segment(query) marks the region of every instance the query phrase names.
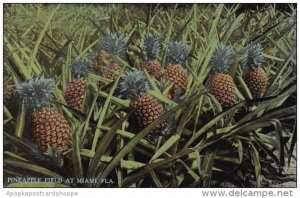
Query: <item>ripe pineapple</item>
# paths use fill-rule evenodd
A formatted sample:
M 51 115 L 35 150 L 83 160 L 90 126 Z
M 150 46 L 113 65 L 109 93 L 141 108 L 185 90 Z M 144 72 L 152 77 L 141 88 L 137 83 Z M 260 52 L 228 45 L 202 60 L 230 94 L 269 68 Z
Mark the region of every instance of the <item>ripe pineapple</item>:
M 155 60 L 159 52 L 160 48 L 160 39 L 150 33 L 149 33 L 145 36 L 144 43 L 144 50 L 146 53 L 146 60 L 141 66 L 141 68 L 146 70 L 148 73 L 156 78 L 159 78 L 163 73 L 163 69 L 160 63 L 156 60 Z
M 121 67 L 116 63 L 112 61 L 107 65 L 107 69 L 105 69 L 101 68 L 101 75 L 104 77 L 114 81 L 115 80 L 117 79 L 118 75 L 117 73 L 119 72 L 121 72 Z M 108 70 L 112 70 L 111 72 Z M 117 72 L 115 73 L 114 73 L 115 72 Z
M 119 36 L 117 33 L 113 33 L 109 34 L 105 34 L 101 45 L 100 58 L 100 73 L 102 77 L 107 78 L 115 81 L 118 75 L 116 73 L 120 72 L 121 68 L 118 64 L 114 62 L 111 56 L 114 55 L 123 58 L 125 57 L 126 47 L 125 41 L 124 40 L 124 36 L 122 35 Z M 110 70 L 117 72 L 115 73 L 108 70 Z
M 19 100 L 23 103 L 27 105 L 32 111 L 31 118 L 31 124 L 34 140 L 38 147 L 42 152 L 46 152 L 50 146 L 57 151 L 62 151 L 67 149 L 70 147 L 72 139 L 71 138 L 71 129 L 67 121 L 62 114 L 55 109 L 48 106 L 48 102 L 52 97 L 52 93 L 55 87 L 55 83 L 53 79 L 46 78 L 42 77 L 31 80 L 22 83 L 16 86 L 14 90 L 17 95 Z
M 125 97 L 130 99 L 130 107 L 133 111 L 133 116 L 130 120 L 131 124 L 135 126 L 138 130 L 142 130 L 150 124 L 165 112 L 163 104 L 155 98 L 145 92 L 149 87 L 147 80 L 143 72 L 136 70 L 128 71 L 122 79 L 120 83 L 121 93 Z M 156 126 L 156 128 L 151 132 L 154 134 L 159 134 L 163 131 L 166 126 L 166 122 L 162 122 Z
M 183 67 L 188 56 L 189 52 L 189 47 L 185 44 L 181 42 L 174 41 L 170 41 L 168 44 L 167 51 L 166 60 L 168 65 L 162 77 L 166 80 L 172 82 L 173 86 L 171 90 L 171 94 L 173 95 L 177 92 L 185 93 L 187 88 L 188 80 L 188 74 L 187 70 Z
M 232 48 L 222 43 L 218 44 L 214 53 L 211 60 L 212 69 L 213 75 L 210 82 L 209 89 L 210 93 L 215 96 L 215 97 L 224 108 L 226 108 L 234 105 L 237 99 L 236 96 L 236 87 L 234 83 L 233 78 L 228 73 L 228 71 L 230 67 L 234 62 L 234 52 Z
M 79 59 L 75 61 L 71 64 L 71 68 L 74 79 L 70 82 L 67 85 L 64 97 L 65 97 L 67 104 L 71 107 L 79 111 L 83 111 L 84 99 L 85 93 L 86 91 L 87 75 L 91 70 L 91 66 L 92 68 L 91 62 L 86 59 Z
M 243 57 L 242 62 L 243 66 L 247 67 L 245 75 L 245 81 L 250 90 L 253 97 L 256 98 L 261 96 L 265 91 L 267 87 L 268 82 L 268 78 L 266 72 L 262 69 L 261 64 L 262 66 L 263 55 L 262 57 L 263 50 L 261 44 L 257 43 L 259 44 L 251 44 L 246 47 L 246 51 Z

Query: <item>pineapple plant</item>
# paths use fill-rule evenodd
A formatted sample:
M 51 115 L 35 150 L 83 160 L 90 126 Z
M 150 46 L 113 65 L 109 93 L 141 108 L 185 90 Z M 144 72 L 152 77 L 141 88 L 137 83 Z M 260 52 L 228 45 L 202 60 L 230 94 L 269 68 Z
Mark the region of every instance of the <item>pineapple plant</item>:
M 133 71 L 129 71 L 121 78 L 120 87 L 120 94 L 126 98 L 130 99 L 130 107 L 133 112 L 133 116 L 130 120 L 131 124 L 137 128 L 138 130 L 142 130 L 150 124 L 165 112 L 163 104 L 155 98 L 147 93 L 146 94 L 146 90 L 150 88 L 147 82 L 147 79 L 143 72 L 135 69 Z M 164 130 L 166 126 L 166 122 L 162 122 L 153 129 L 151 133 L 155 135 L 160 133 Z
M 144 50 L 146 54 L 146 61 L 142 63 L 140 67 L 143 69 L 144 69 L 151 75 L 156 78 L 159 78 L 163 73 L 163 69 L 161 65 L 156 59 L 157 56 L 160 50 L 160 44 L 161 46 L 160 39 L 151 33 L 147 33 L 144 40 Z
M 237 99 L 236 94 L 236 87 L 234 82 L 232 76 L 228 74 L 228 71 L 230 67 L 234 62 L 234 56 L 235 54 L 231 46 L 228 46 L 222 43 L 219 43 L 216 48 L 214 53 L 211 59 L 212 71 L 213 73 L 210 82 L 209 87 L 209 91 L 219 102 L 223 108 L 227 108 L 233 106 L 235 103 Z
M 116 80 L 117 76 L 119 75 L 115 74 L 121 71 L 121 67 L 114 61 L 113 60 L 111 56 L 118 56 L 122 58 L 124 58 L 126 50 L 126 45 L 124 40 L 124 36 L 122 35 L 119 36 L 117 33 L 113 33 L 109 34 L 105 34 L 102 41 L 100 55 L 100 73 L 102 77 L 107 78 L 111 80 Z
M 67 85 L 66 90 L 64 96 L 67 103 L 70 107 L 79 111 L 83 111 L 84 102 L 84 98 L 86 90 L 87 79 L 87 75 L 91 70 L 91 66 L 92 68 L 91 62 L 87 59 L 76 59 L 71 65 L 71 69 L 74 79 L 70 82 Z
M 172 96 L 169 90 L 169 86 L 171 85 L 170 82 L 163 79 L 159 80 L 161 81 L 157 81 L 155 82 L 157 87 L 161 92 L 164 96 L 171 100 L 172 100 Z
M 242 64 L 247 68 L 244 76 L 245 80 L 246 83 L 253 97 L 256 98 L 260 97 L 265 91 L 267 87 L 268 82 L 268 78 L 266 73 L 262 68 L 263 53 L 263 49 L 260 43 L 256 44 L 250 44 L 246 46 L 245 53 L 242 60 Z
M 171 94 L 173 95 L 177 92 L 185 93 L 187 89 L 188 79 L 188 73 L 186 69 L 185 70 L 184 65 L 189 53 L 189 46 L 182 42 L 178 41 L 169 41 L 168 44 L 166 54 L 166 58 L 167 68 L 164 73 L 162 77 L 166 80 L 174 84 L 171 90 Z
M 65 119 L 63 115 L 53 108 L 48 106 L 49 101 L 52 97 L 52 93 L 55 87 L 55 83 L 53 79 L 41 77 L 33 79 L 22 83 L 18 85 L 16 85 L 14 90 L 20 102 L 26 105 L 30 109 L 31 115 L 31 124 L 33 136 L 34 140 L 40 151 L 45 152 L 51 147 L 57 151 L 62 151 L 68 149 L 71 145 L 71 136 L 72 132 L 67 120 Z

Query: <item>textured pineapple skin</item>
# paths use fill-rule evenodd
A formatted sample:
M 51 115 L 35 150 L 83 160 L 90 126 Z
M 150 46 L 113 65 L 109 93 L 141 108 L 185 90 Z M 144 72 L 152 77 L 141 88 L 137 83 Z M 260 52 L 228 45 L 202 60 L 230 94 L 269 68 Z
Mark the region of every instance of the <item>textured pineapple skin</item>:
M 43 152 L 46 152 L 48 148 L 48 145 L 57 150 L 58 151 L 62 151 L 68 149 L 72 140 L 71 135 L 72 134 L 71 129 L 66 119 L 59 112 L 52 108 L 45 107 L 33 113 L 31 117 L 33 134 L 35 142 L 40 150 Z
M 69 83 L 68 84 L 66 88 L 65 97 L 65 99 L 68 105 L 73 108 L 79 111 L 82 111 L 83 109 L 83 102 L 86 89 L 86 85 L 87 79 L 85 78 L 77 78 L 79 79 L 75 79 Z
M 173 88 L 172 86 L 171 93 L 173 94 L 177 91 L 179 91 L 183 93 L 185 93 L 187 89 L 188 79 L 188 75 L 187 70 L 183 68 L 180 64 L 169 64 L 167 70 L 164 72 L 163 77 L 164 79 L 173 83 Z
M 246 83 L 249 88 L 251 92 L 252 96 L 256 98 L 261 96 L 265 91 L 267 87 L 268 82 L 268 78 L 266 73 L 265 72 L 261 67 L 258 67 L 254 69 L 250 68 L 248 68 L 245 75 L 245 79 Z
M 237 98 L 236 97 L 236 87 L 232 78 L 230 75 L 222 73 L 215 73 L 212 77 L 209 88 L 210 93 L 215 96 L 216 99 L 218 100 L 222 107 L 226 108 L 229 107 L 233 106 L 236 102 Z
M 163 105 L 158 100 L 146 93 L 143 93 L 138 96 L 132 99 L 130 103 L 130 107 L 133 111 L 133 113 L 134 119 L 130 119 L 131 124 L 135 125 L 137 124 L 137 127 L 140 131 L 149 125 L 161 115 L 165 112 Z M 164 121 L 163 121 L 155 127 L 156 128 L 152 130 L 152 133 L 156 134 L 160 134 L 162 130 L 164 130 L 166 126 L 166 122 Z M 134 122 L 135 120 L 137 123 L 131 123 Z
M 141 66 L 141 68 L 146 70 L 148 73 L 156 78 L 157 78 L 161 77 L 163 73 L 163 69 L 161 65 L 158 61 L 154 60 L 148 60 L 150 61 L 145 61 Z
M 101 76 L 108 79 L 113 80 L 113 81 L 117 79 L 118 75 L 115 73 L 109 71 L 103 68 L 100 69 L 101 73 Z M 114 71 L 119 72 L 121 71 L 121 68 L 117 63 L 111 62 L 107 65 L 107 69 L 108 67 L 109 69 Z

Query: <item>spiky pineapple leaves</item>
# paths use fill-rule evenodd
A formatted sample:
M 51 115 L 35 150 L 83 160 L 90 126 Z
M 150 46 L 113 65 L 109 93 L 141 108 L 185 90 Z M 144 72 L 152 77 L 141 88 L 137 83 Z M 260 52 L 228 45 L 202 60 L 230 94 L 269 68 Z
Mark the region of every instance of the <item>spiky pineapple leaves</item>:
M 106 145 L 102 150 L 117 149 L 118 153 L 106 153 L 96 157 L 102 168 L 97 175 L 116 176 L 119 186 L 141 186 L 142 180 L 149 176 L 151 184 L 158 187 L 205 186 L 214 186 L 223 185 L 222 181 L 229 181 L 241 186 L 252 186 L 242 178 L 251 170 L 259 185 L 261 174 L 265 174 L 264 168 L 273 171 L 265 162 L 264 153 L 273 162 L 280 166 L 284 155 L 285 142 L 282 141 L 281 133 L 285 130 L 281 127 L 295 118 L 295 105 L 290 103 L 291 96 L 295 94 L 295 48 L 290 43 L 288 38 L 293 37 L 294 26 L 288 13 L 280 13 L 274 8 L 265 12 L 259 10 L 239 15 L 235 13 L 239 5 L 231 6 L 220 4 L 214 7 L 195 4 L 187 11 L 172 8 L 166 11 L 159 5 L 152 9 L 150 15 L 145 17 L 141 15 L 137 20 L 128 20 L 135 16 L 128 7 L 124 6 L 124 12 L 117 12 L 118 6 L 112 5 L 94 8 L 90 6 L 85 7 L 71 6 L 73 11 L 65 15 L 67 7 L 60 7 L 53 15 L 61 20 L 52 20 L 43 36 L 39 37 L 56 6 L 50 6 L 49 9 L 39 8 L 39 21 L 26 6 L 18 5 L 17 14 L 25 17 L 16 17 L 21 25 L 8 26 L 11 36 L 3 38 L 9 56 L 3 60 L 9 63 L 5 68 L 13 74 L 15 82 L 19 83 L 42 71 L 56 78 L 57 92 L 52 102 L 67 115 L 68 119 L 74 126 L 78 140 L 73 146 L 74 157 L 73 164 L 76 168 L 76 176 L 86 172 L 85 166 L 80 167 L 80 160 L 94 158 L 95 152 L 89 149 L 91 142 L 86 145 L 81 145 L 92 135 L 101 115 L 101 122 L 96 128 L 101 131 L 97 143 L 97 147 L 104 143 L 106 133 L 114 136 L 109 138 L 121 140 L 117 145 Z M 272 55 L 264 55 L 266 62 L 266 70 L 271 78 L 269 89 L 264 98 L 251 101 L 252 97 L 242 79 L 242 73 L 238 64 L 235 81 L 238 86 L 239 99 L 243 103 L 224 112 L 211 97 L 205 94 L 190 102 L 195 112 L 189 113 L 188 104 L 174 111 L 169 116 L 176 113 L 176 129 L 183 132 L 180 137 L 176 134 L 163 141 L 156 147 L 143 138 L 152 128 L 145 129 L 140 136 L 126 131 L 126 121 L 117 126 L 113 126 L 123 114 L 124 107 L 128 107 L 128 102 L 111 95 L 112 82 L 95 75 L 91 76 L 93 83 L 101 81 L 106 84 L 111 83 L 104 91 L 96 89 L 86 114 L 77 114 L 64 106 L 59 89 L 65 89 L 66 83 L 70 77 L 66 66 L 73 58 L 82 57 L 100 40 L 94 35 L 98 28 L 111 26 L 109 30 L 128 34 L 129 48 L 127 52 L 130 63 L 118 57 L 114 60 L 126 67 L 137 66 L 138 62 L 131 63 L 138 54 L 135 43 L 138 36 L 143 35 L 147 32 L 153 32 L 163 39 L 163 53 L 168 41 L 173 39 L 192 42 L 190 66 L 192 73 L 188 91 L 182 102 L 172 102 L 165 97 L 163 91 L 155 88 L 156 81 L 147 79 L 152 89 L 149 94 L 175 108 L 187 101 L 202 88 L 201 84 L 206 83 L 209 72 L 208 64 L 218 41 L 229 43 L 237 50 L 252 40 L 262 41 L 264 47 L 271 43 L 275 49 Z M 148 164 L 140 162 L 133 150 L 140 152 L 150 160 L 153 156 L 157 159 Z M 6 111 L 7 120 L 5 127 L 13 127 L 16 116 Z M 169 156 L 170 150 L 178 141 L 187 147 L 178 147 L 174 155 Z M 19 154 L 6 151 L 5 155 L 20 161 L 24 160 Z M 273 140 L 266 132 L 274 130 L 278 141 Z M 234 36 L 236 29 L 242 30 L 240 39 Z M 291 148 L 296 144 L 296 134 L 294 130 Z M 28 166 L 17 164 L 21 171 L 27 170 Z M 219 144 L 224 145 L 222 151 L 213 149 Z M 273 154 L 274 149 L 281 151 L 279 157 Z M 17 27 L 23 31 L 18 33 L 10 27 Z M 247 161 L 247 153 L 252 153 L 251 161 Z M 65 21 L 71 16 L 74 20 L 69 21 L 67 27 Z M 221 178 L 217 184 L 213 183 L 216 177 Z M 10 186 L 21 186 L 27 184 L 19 183 Z M 51 187 L 56 186 L 52 184 L 40 184 Z M 231 165 L 219 167 L 231 161 Z M 10 174 L 19 174 L 9 169 Z M 129 175 L 120 175 L 124 170 Z M 79 21 L 83 17 L 91 20 Z M 109 28 L 103 28 L 103 32 L 108 32 Z M 96 102 L 98 98 L 103 99 L 101 103 Z M 16 134 L 21 134 L 20 126 Z M 41 174 L 44 169 L 34 173 Z M 171 176 L 165 178 L 164 172 Z M 38 50 L 32 54 L 34 47 Z M 25 64 L 31 61 L 34 65 Z M 253 146 L 248 147 L 250 140 Z M 160 59 L 164 61 L 164 53 Z M 212 158 L 211 152 L 216 153 Z M 230 144 L 234 146 L 224 148 Z M 104 106 L 105 101 L 109 104 Z M 289 19 L 284 20 L 287 15 Z
M 186 101 L 173 108 L 162 115 L 148 126 L 144 129 L 138 134 L 127 144 L 123 147 L 113 159 L 107 166 L 104 170 L 103 173 L 98 175 L 97 178 L 106 177 L 113 169 L 117 164 L 119 160 L 125 156 L 130 150 L 132 150 L 137 143 L 148 134 L 152 131 L 151 130 L 155 128 L 157 124 L 158 124 L 169 117 L 171 115 L 175 112 L 182 108 L 186 105 L 188 104 L 189 100 Z M 190 100 L 197 98 L 196 97 L 198 96 L 196 95 L 195 97 Z
M 26 139 L 14 136 L 4 133 L 5 139 L 12 143 L 22 150 L 26 154 L 24 158 L 17 155 L 12 156 L 9 151 L 6 152 L 6 156 L 4 162 L 4 164 L 14 167 L 20 168 L 46 176 L 59 178 L 63 177 L 56 172 L 62 167 L 62 159 L 60 153 L 59 153 L 51 148 L 49 148 L 48 152 L 44 153 L 40 152 L 36 145 Z

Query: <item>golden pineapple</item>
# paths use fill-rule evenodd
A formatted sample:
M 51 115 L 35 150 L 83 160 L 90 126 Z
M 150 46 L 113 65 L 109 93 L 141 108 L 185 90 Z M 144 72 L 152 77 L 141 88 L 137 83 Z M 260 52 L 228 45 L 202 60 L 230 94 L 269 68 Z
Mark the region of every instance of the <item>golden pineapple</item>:
M 237 99 L 236 94 L 236 87 L 234 83 L 233 78 L 228 73 L 229 68 L 234 62 L 234 52 L 232 48 L 222 43 L 221 43 L 219 44 L 218 44 L 214 53 L 211 60 L 212 68 L 213 75 L 212 75 L 209 86 L 209 91 L 219 102 L 223 108 L 227 108 L 233 106 L 236 102 Z
M 164 108 L 162 104 L 158 100 L 146 93 L 142 93 L 136 97 L 131 100 L 130 104 L 130 108 L 134 110 L 134 114 L 137 120 L 137 123 L 140 129 L 142 129 L 146 127 L 159 117 L 160 115 L 164 113 Z M 158 124 L 154 130 L 152 131 L 156 134 L 160 133 L 166 126 L 166 122 L 161 122 L 163 123 Z
M 243 57 L 242 62 L 243 66 L 247 67 L 244 78 L 247 85 L 253 97 L 256 98 L 260 97 L 266 90 L 268 82 L 268 78 L 266 72 L 262 69 L 262 65 L 263 55 L 262 57 L 263 50 L 261 44 L 257 43 L 259 44 L 251 44 L 246 47 L 244 56 Z
M 161 65 L 156 59 L 157 56 L 160 50 L 160 39 L 150 33 L 149 33 L 145 36 L 144 45 L 144 50 L 146 53 L 146 61 L 141 64 L 141 68 L 146 70 L 148 73 L 156 78 L 159 78 L 163 73 L 163 69 Z
M 128 71 L 122 79 L 120 83 L 121 93 L 124 97 L 130 99 L 130 107 L 133 111 L 133 116 L 130 120 L 130 124 L 139 130 L 142 130 L 150 124 L 165 112 L 163 104 L 155 98 L 147 93 L 145 91 L 149 88 L 146 77 L 142 71 L 134 70 L 132 71 Z M 167 122 L 163 121 L 154 128 L 151 132 L 156 135 L 161 133 L 166 127 L 166 123 Z
M 66 119 L 55 108 L 48 107 L 48 103 L 52 96 L 52 93 L 55 87 L 55 83 L 53 79 L 47 79 L 42 76 L 42 77 L 31 80 L 23 83 L 16 86 L 14 90 L 22 103 L 27 105 L 33 112 L 31 116 L 31 124 L 33 135 L 34 140 L 40 151 L 45 152 L 50 148 L 54 149 L 57 151 L 62 151 L 68 149 L 71 145 L 72 140 L 71 135 L 72 134 L 71 129 Z
M 113 60 L 113 56 L 119 56 L 119 57 L 124 59 L 125 57 L 125 53 L 127 48 L 124 40 L 124 36 L 122 35 L 119 36 L 117 33 L 113 33 L 109 34 L 105 34 L 102 41 L 101 45 L 100 58 L 100 63 L 99 61 L 100 67 L 100 75 L 105 78 L 107 78 L 111 80 L 116 80 L 117 76 L 119 75 L 115 74 L 121 71 L 121 67 Z M 116 73 L 110 71 L 108 70 L 112 70 L 116 72 Z
M 162 77 L 166 80 L 174 84 L 171 90 L 172 97 L 176 92 L 185 93 L 187 89 L 188 79 L 188 74 L 187 70 L 183 67 L 188 56 L 189 52 L 189 47 L 185 44 L 181 42 L 177 42 L 171 41 L 168 43 L 166 60 L 168 65 Z
M 149 61 L 145 61 L 142 65 L 141 63 L 141 68 L 146 70 L 149 74 L 156 78 L 158 78 L 162 76 L 163 74 L 163 69 L 160 63 L 156 60 L 147 60 Z
M 121 67 L 116 63 L 112 61 L 107 65 L 107 67 L 106 68 L 102 68 L 100 69 L 102 77 L 107 78 L 111 80 L 116 80 L 118 76 L 117 72 L 121 72 Z M 110 71 L 108 70 L 113 70 L 111 71 Z M 115 72 L 111 72 L 113 71 L 114 71 Z
M 188 74 L 186 70 L 186 69 L 183 68 L 181 64 L 169 64 L 168 68 L 163 75 L 163 78 L 173 83 L 173 86 L 171 91 L 172 95 L 177 91 L 182 92 L 180 93 L 185 93 L 187 88 L 188 78 Z
M 34 138 L 37 145 L 41 151 L 46 152 L 48 148 L 48 145 L 54 148 L 59 151 L 65 150 L 69 148 L 71 140 L 71 129 L 66 119 L 56 110 L 48 107 L 44 107 L 38 111 L 32 113 L 31 120 L 32 118 L 32 129 Z
M 87 78 L 87 74 L 91 71 L 92 63 L 86 59 L 77 59 L 72 63 L 71 68 L 74 79 L 70 82 L 67 85 L 64 97 L 68 105 L 73 108 L 79 111 L 83 111 L 85 93 L 86 91 Z

